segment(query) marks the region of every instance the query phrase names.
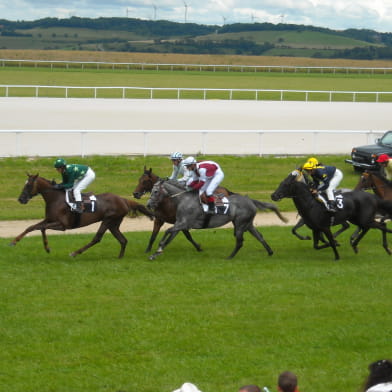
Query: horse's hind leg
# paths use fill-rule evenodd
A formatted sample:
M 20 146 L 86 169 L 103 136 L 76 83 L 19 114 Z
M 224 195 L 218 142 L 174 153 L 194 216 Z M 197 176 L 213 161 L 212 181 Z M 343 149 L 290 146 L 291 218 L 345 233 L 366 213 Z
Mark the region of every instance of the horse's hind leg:
M 104 234 L 108 228 L 107 224 L 104 222 L 102 222 L 97 232 L 91 242 L 88 243 L 88 244 L 81 248 L 71 253 L 70 256 L 74 257 L 77 255 L 82 253 L 94 245 L 100 242 Z
M 189 231 L 190 230 L 182 230 L 183 233 L 188 240 L 188 241 L 192 243 L 192 244 L 196 249 L 199 252 L 203 251 L 202 250 L 200 245 L 194 241 Z
M 264 247 L 267 251 L 269 256 L 271 256 L 273 253 L 272 249 L 270 247 L 265 240 L 261 233 L 253 226 L 248 229 L 248 230 Z
M 369 227 L 365 228 L 361 227 L 358 233 L 358 229 L 355 233 L 354 232 L 350 239 L 350 243 L 355 253 L 358 253 L 358 249 L 357 246 L 360 241 L 370 229 Z

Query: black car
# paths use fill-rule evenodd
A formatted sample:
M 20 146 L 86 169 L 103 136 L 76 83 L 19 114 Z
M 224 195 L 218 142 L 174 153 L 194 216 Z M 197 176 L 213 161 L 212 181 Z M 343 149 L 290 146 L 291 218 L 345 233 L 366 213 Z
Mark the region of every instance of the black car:
M 376 144 L 357 147 L 353 147 L 351 154 L 351 160 L 346 158 L 345 162 L 353 165 L 354 169 L 360 171 L 367 169 L 378 169 L 379 167 L 376 161 L 378 157 L 382 154 L 387 154 L 392 156 L 392 131 L 387 131 L 382 137 L 376 140 Z

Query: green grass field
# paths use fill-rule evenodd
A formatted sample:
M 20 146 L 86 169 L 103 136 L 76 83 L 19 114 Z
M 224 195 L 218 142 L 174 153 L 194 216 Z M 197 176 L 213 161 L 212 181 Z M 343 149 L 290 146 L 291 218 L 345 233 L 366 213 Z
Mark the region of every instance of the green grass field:
M 274 391 L 278 372 L 288 369 L 298 373 L 301 392 L 323 392 L 327 389 L 336 392 L 357 391 L 367 373 L 367 365 L 377 359 L 389 357 L 392 349 L 391 316 L 391 259 L 381 247 L 381 234 L 370 232 L 360 244 L 359 254 L 355 255 L 347 242 L 352 229 L 340 237 L 341 262 L 334 262 L 331 249 L 315 251 L 309 241 L 300 241 L 290 234 L 290 227 L 264 227 L 260 229 L 275 253 L 270 258 L 253 237 L 246 235 L 244 246 L 234 260 L 225 260 L 235 242 L 230 229 L 191 232 L 204 250 L 197 254 L 180 234 L 156 261 L 150 262 L 144 252 L 149 236 L 148 232 L 126 233 L 129 242 L 124 259 L 117 260 L 118 244 L 110 235 L 105 235 L 102 242 L 73 260 L 67 254 L 89 242 L 91 235 L 48 235 L 52 253 L 45 254 L 40 236 L 28 236 L 15 247 L 8 247 L 9 239 L 0 238 L 0 343 L 0 390 L 15 392 L 170 392 L 188 381 L 195 383 L 203 392 L 235 392 L 240 385 L 255 383 Z M 224 186 L 260 200 L 270 201 L 270 194 L 287 174 L 309 157 L 256 157 L 208 156 L 221 163 L 226 175 Z M 53 167 L 53 158 L 0 158 L 0 219 L 41 219 L 45 210 L 39 195 L 27 205 L 20 205 L 17 200 L 28 172 L 60 180 Z M 98 193 L 110 191 L 130 198 L 145 164 L 163 177 L 172 171 L 168 157 L 105 157 L 69 158 L 70 161 L 90 164 L 96 172 L 97 178 L 90 189 Z M 127 72 L 100 72 L 21 70 L 0 69 L 0 78 L 7 83 L 61 83 L 130 83 Z M 344 172 L 343 187 L 353 187 L 359 178 L 341 156 L 322 156 L 322 162 L 340 167 Z M 340 89 L 338 80 L 345 83 L 351 80 L 356 88 L 379 78 L 367 77 L 324 78 Z M 137 74 L 140 79 L 153 77 L 167 84 L 170 74 Z M 283 211 L 293 211 L 292 200 L 285 200 L 278 204 Z M 218 74 L 202 83 L 224 83 Z M 242 83 L 242 77 L 229 75 L 227 81 Z M 390 77 L 379 84 L 390 90 Z M 285 81 L 290 84 L 302 79 L 296 76 Z M 176 81 L 182 74 L 174 73 L 172 82 Z M 306 77 L 302 80 L 315 83 L 315 79 Z
M 379 245 L 379 233 L 370 233 L 362 242 L 359 255 L 354 255 L 348 244 L 348 235 L 341 235 L 341 262 L 333 262 L 331 250 L 314 251 L 309 242 L 295 239 L 288 228 L 264 227 L 260 230 L 276 253 L 269 258 L 252 237 L 247 236 L 244 246 L 234 260 L 225 260 L 234 240 L 230 230 L 196 231 L 193 236 L 202 244 L 204 251 L 198 254 L 179 236 L 154 263 L 143 253 L 149 233 L 127 233 L 129 244 L 124 260 L 116 259 L 118 244 L 109 236 L 105 236 L 103 242 L 76 259 L 68 257 L 69 250 L 83 246 L 92 236 L 56 236 L 50 238 L 53 253 L 45 254 L 39 237 L 26 238 L 14 248 L 7 247 L 8 240 L 1 239 L 0 269 L 1 323 L 0 385 L 2 390 L 17 392 L 33 391 L 134 392 L 172 391 L 186 381 L 194 382 L 202 391 L 229 392 L 246 383 L 256 383 L 274 390 L 277 374 L 288 368 L 299 375 L 301 391 L 324 392 L 326 387 L 334 391 L 356 391 L 366 376 L 368 362 L 389 356 L 392 348 L 390 278 L 391 259 Z
M 56 68 L 52 69 L 24 67 L 20 68 L 10 67 L 0 67 L 0 85 L 28 85 L 105 87 L 112 86 L 176 88 L 241 89 L 256 89 L 332 91 L 355 91 L 392 92 L 392 74 L 330 74 L 299 73 L 241 72 L 166 71 L 111 69 L 86 69 L 74 68 L 70 69 Z M 35 96 L 35 88 L 11 88 L 8 92 L 8 96 Z M 42 89 L 39 96 L 65 97 L 64 89 Z M 100 98 L 121 98 L 122 94 L 121 90 L 102 90 L 98 93 Z M 93 97 L 95 92 L 91 89 L 70 91 L 69 97 Z M 255 93 L 238 92 L 233 94 L 233 99 L 255 99 Z M 149 98 L 149 93 L 127 91 L 126 98 Z M 285 100 L 305 100 L 305 94 L 291 93 L 285 93 Z M 259 99 L 280 100 L 280 93 L 271 93 L 259 94 Z M 228 99 L 228 92 L 215 92 L 208 95 L 209 99 Z M 329 100 L 329 94 L 314 94 L 309 96 L 309 100 L 322 101 Z M 202 99 L 202 93 L 188 91 L 182 94 L 183 98 Z M 176 98 L 176 91 L 172 92 L 156 92 L 156 98 Z M 352 100 L 351 95 L 335 94 L 332 100 Z M 374 94 L 360 96 L 359 100 L 370 101 L 376 100 Z M 392 94 L 380 96 L 380 101 L 392 102 Z M 6 96 L 6 88 L 0 88 L 0 96 Z

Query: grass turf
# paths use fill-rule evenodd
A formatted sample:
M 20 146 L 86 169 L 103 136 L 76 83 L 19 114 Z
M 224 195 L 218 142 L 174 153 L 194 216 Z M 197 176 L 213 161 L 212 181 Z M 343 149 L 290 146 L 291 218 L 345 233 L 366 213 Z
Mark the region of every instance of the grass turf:
M 392 348 L 390 278 L 391 259 L 381 247 L 380 233 L 369 233 L 361 243 L 359 255 L 355 255 L 348 245 L 348 233 L 340 236 L 342 261 L 334 263 L 331 249 L 316 251 L 312 249 L 310 241 L 300 241 L 291 235 L 288 227 L 262 227 L 261 231 L 275 252 L 270 258 L 254 238 L 247 234 L 244 246 L 233 260 L 225 260 L 235 242 L 230 229 L 193 232 L 205 251 L 197 253 L 179 235 L 156 261 L 150 262 L 144 252 L 149 233 L 127 233 L 129 243 L 124 260 L 115 259 L 119 246 L 110 235 L 105 236 L 102 242 L 74 260 L 68 256 L 69 251 L 86 243 L 92 235 L 50 237 L 52 254 L 45 254 L 39 237 L 27 237 L 14 248 L 6 247 L 8 240 L 1 239 L 0 269 L 1 323 L 0 385 L 8 391 L 76 391 L 90 392 L 109 391 L 140 392 L 172 391 L 186 381 L 194 382 L 203 391 L 236 391 L 240 385 L 254 383 L 274 389 L 278 372 L 288 369 L 298 374 L 302 391 L 325 392 L 325 386 L 334 391 L 357 390 L 365 377 L 367 364 L 376 359 L 390 356 Z

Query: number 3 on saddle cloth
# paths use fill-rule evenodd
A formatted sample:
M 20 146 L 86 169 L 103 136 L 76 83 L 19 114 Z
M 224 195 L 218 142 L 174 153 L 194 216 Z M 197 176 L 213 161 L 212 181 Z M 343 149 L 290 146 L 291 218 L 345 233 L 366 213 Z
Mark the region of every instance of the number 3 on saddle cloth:
M 343 209 L 344 207 L 344 199 L 341 190 L 335 190 L 334 193 L 336 205 L 337 209 Z M 327 196 L 325 192 L 320 192 L 322 193 L 318 193 L 315 198 L 318 201 L 322 204 L 327 208 Z
M 97 208 L 97 203 L 96 196 L 90 193 L 82 193 L 82 198 L 84 209 L 83 207 L 83 212 L 86 213 L 91 213 L 96 212 Z M 65 191 L 65 199 L 71 210 L 72 211 L 76 210 L 76 205 L 72 189 Z
M 228 214 L 229 210 L 230 203 L 227 197 L 227 196 L 222 193 L 215 193 L 213 194 L 215 201 L 215 214 L 220 215 L 224 215 Z M 204 212 L 208 212 L 207 198 L 205 192 L 204 192 L 200 195 L 200 199 L 202 207 Z

